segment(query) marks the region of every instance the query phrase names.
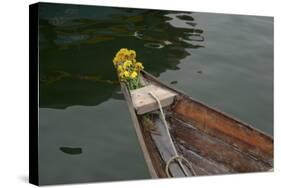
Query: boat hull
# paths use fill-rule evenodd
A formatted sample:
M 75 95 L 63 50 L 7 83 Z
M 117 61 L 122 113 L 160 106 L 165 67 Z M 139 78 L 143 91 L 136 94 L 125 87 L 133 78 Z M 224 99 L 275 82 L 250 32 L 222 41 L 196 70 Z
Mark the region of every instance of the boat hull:
M 143 71 L 142 78 L 146 84 L 153 84 L 178 93 L 172 105 L 164 108 L 166 119 L 169 125 L 174 144 L 179 154 L 185 157 L 190 163 L 196 175 L 208 175 L 268 171 L 273 168 L 273 138 L 266 134 L 241 121 L 196 100 L 186 95 L 182 92 L 164 84 L 148 73 Z M 157 130 L 161 123 L 160 114 L 155 111 L 147 113 L 143 115 L 138 115 L 135 111 L 130 93 L 125 83 L 121 83 L 121 88 L 128 106 L 135 130 L 152 178 L 165 178 L 169 176 L 165 170 L 167 163 L 165 151 L 165 145 L 169 144 L 161 140 L 161 136 L 157 136 Z M 178 177 L 176 172 L 174 176 Z

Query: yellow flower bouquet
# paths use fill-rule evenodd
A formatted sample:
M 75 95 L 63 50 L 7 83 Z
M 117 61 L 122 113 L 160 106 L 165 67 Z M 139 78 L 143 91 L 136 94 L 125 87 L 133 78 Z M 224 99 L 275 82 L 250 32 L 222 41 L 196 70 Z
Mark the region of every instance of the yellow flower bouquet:
M 137 62 L 136 57 L 136 52 L 133 50 L 129 50 L 126 48 L 121 48 L 116 54 L 113 60 L 113 63 L 116 69 L 117 69 L 118 75 L 120 81 L 125 82 L 130 90 L 136 89 L 142 87 L 141 83 L 140 82 L 140 71 L 144 69 L 144 68 L 141 62 Z

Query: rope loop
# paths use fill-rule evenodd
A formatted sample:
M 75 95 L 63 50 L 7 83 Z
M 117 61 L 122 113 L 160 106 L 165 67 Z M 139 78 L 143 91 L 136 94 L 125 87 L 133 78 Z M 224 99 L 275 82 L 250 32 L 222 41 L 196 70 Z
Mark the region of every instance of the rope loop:
M 181 155 L 176 155 L 172 157 L 167 161 L 165 169 L 165 171 L 168 177 L 170 178 L 172 177 L 169 172 L 169 167 L 172 162 L 176 160 L 179 162 L 184 162 L 185 164 L 191 172 L 193 176 L 194 174 L 195 176 L 195 173 L 190 162 L 184 157 Z
M 168 177 L 172 177 L 171 176 L 169 172 L 169 166 L 172 161 L 177 160 L 178 160 L 179 165 L 185 175 L 185 176 L 189 176 L 188 172 L 187 172 L 182 163 L 182 159 L 185 162 L 190 171 L 191 171 L 192 175 L 194 175 L 196 174 L 193 169 L 191 164 L 187 159 L 180 155 L 178 155 L 178 153 L 176 149 L 172 139 L 170 133 L 168 125 L 166 121 L 165 115 L 163 111 L 161 103 L 159 99 L 154 93 L 150 91 L 149 93 L 156 101 L 158 105 L 162 118 L 162 120 L 164 124 L 168 137 L 174 153 L 174 156 L 170 158 L 166 164 L 166 166 L 165 170 Z

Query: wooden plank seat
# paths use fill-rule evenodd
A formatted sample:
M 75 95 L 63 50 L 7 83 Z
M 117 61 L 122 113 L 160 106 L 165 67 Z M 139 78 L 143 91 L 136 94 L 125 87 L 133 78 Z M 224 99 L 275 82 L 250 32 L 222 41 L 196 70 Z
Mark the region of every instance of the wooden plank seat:
M 158 109 L 158 105 L 156 101 L 149 93 L 149 92 L 153 92 L 154 95 L 159 99 L 162 106 L 163 107 L 167 106 L 173 103 L 174 99 L 177 94 L 174 92 L 170 90 L 165 89 L 165 88 L 151 84 L 144 87 L 137 89 L 131 91 L 131 96 L 134 107 L 138 115 L 143 114 L 144 114 Z

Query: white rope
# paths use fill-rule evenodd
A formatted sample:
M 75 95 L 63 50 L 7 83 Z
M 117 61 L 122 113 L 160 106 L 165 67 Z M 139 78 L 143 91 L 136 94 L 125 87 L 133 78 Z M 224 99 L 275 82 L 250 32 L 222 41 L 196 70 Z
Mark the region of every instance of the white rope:
M 180 155 L 176 156 L 176 155 L 172 157 L 171 157 L 166 164 L 165 171 L 169 178 L 170 176 L 171 178 L 169 171 L 169 166 L 172 162 L 172 161 L 176 160 L 185 162 L 188 166 L 194 176 L 195 174 L 195 173 L 193 169 L 191 164 L 187 159 Z
M 161 114 L 162 120 L 165 126 L 166 131 L 168 135 L 169 140 L 171 144 L 172 148 L 174 152 L 174 156 L 170 158 L 168 162 L 167 161 L 165 170 L 168 177 L 171 177 L 168 170 L 169 168 L 170 163 L 174 160 L 177 160 L 181 168 L 186 176 L 190 176 L 189 175 L 184 167 L 182 163 L 182 159 L 183 160 L 188 164 L 189 168 L 194 176 L 195 174 L 195 173 L 190 163 L 182 156 L 178 155 L 178 153 L 173 143 L 168 126 L 167 122 L 166 121 L 165 115 L 163 111 L 162 106 L 159 99 L 158 98 L 154 93 L 150 91 L 149 94 L 157 101 Z

